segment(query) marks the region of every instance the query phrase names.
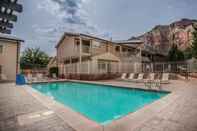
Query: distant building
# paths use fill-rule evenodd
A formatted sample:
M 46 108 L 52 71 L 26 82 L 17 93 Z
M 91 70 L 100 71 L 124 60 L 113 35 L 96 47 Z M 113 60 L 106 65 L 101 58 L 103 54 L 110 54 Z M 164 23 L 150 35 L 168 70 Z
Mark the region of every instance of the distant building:
M 24 41 L 15 37 L 6 35 L 1 35 L 0 33 L 0 79 L 5 79 L 9 81 L 15 81 L 16 78 L 16 74 L 20 72 L 19 69 L 21 68 L 19 67 L 20 65 L 19 61 L 20 57 L 20 48 L 21 42 L 23 42 Z

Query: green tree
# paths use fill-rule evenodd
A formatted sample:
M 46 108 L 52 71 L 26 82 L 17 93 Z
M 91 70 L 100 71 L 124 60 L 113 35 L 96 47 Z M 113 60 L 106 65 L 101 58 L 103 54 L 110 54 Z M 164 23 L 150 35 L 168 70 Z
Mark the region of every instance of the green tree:
M 193 35 L 193 39 L 191 47 L 192 51 L 192 56 L 197 59 L 197 27 L 194 27 Z
M 184 56 L 185 60 L 191 59 L 192 57 L 192 49 L 193 48 L 189 47 L 185 49 L 183 53 L 184 53 Z
M 184 53 L 180 50 L 178 49 L 177 45 L 173 44 L 168 54 L 168 60 L 171 61 L 183 61 L 184 59 Z
M 21 58 L 20 63 L 22 69 L 30 69 L 41 68 L 45 68 L 47 65 L 49 61 L 49 56 L 44 52 L 39 49 L 41 48 L 27 48 L 22 54 Z

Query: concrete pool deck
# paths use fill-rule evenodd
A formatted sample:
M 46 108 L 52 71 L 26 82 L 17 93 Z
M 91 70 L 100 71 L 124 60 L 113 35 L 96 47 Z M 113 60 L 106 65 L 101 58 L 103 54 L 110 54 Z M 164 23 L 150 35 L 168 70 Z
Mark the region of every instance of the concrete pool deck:
M 49 98 L 34 90 L 29 86 L 17 87 L 13 84 L 0 84 L 0 131 L 17 130 L 24 131 L 22 130 L 35 131 L 43 131 L 47 130 L 52 131 L 116 131 L 181 131 L 197 131 L 197 80 L 190 80 L 189 82 L 181 81 L 172 81 L 171 84 L 167 84 L 162 87 L 162 89 L 167 91 L 171 91 L 172 93 L 163 98 L 148 105 L 140 109 L 133 113 L 131 113 L 126 116 L 116 120 L 104 126 L 102 126 L 90 120 L 57 102 Z M 113 81 L 103 81 L 101 82 L 90 82 L 93 83 L 130 87 L 144 88 L 144 84 L 139 84 L 127 82 Z

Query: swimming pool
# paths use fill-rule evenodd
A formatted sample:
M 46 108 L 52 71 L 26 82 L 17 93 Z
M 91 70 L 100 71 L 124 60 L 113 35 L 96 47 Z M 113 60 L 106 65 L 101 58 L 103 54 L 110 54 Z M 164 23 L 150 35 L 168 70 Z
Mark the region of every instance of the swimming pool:
M 114 120 L 124 116 L 130 113 L 134 112 L 142 107 L 155 101 L 168 94 L 167 92 L 163 92 L 147 91 L 139 89 L 118 88 L 118 87 L 102 85 L 94 84 L 81 83 L 71 82 L 58 82 L 56 83 L 49 83 L 37 84 L 33 84 L 32 87 L 42 93 L 67 106 L 80 113 L 88 118 L 97 122 L 103 125 L 108 123 Z

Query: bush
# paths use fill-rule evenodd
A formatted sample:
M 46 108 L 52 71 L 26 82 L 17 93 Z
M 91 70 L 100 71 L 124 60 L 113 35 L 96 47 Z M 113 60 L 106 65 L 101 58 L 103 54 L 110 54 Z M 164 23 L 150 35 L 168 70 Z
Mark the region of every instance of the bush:
M 193 37 L 192 46 L 191 44 L 192 52 L 192 56 L 197 59 L 197 27 L 194 27 Z
M 51 78 L 52 76 L 52 74 L 56 74 L 57 77 L 58 75 L 58 71 L 59 73 L 58 68 L 59 67 L 51 67 L 49 70 L 49 74 Z
M 180 50 L 178 49 L 177 45 L 173 44 L 171 48 L 168 53 L 168 60 L 171 61 L 183 61 L 184 59 L 184 53 Z

